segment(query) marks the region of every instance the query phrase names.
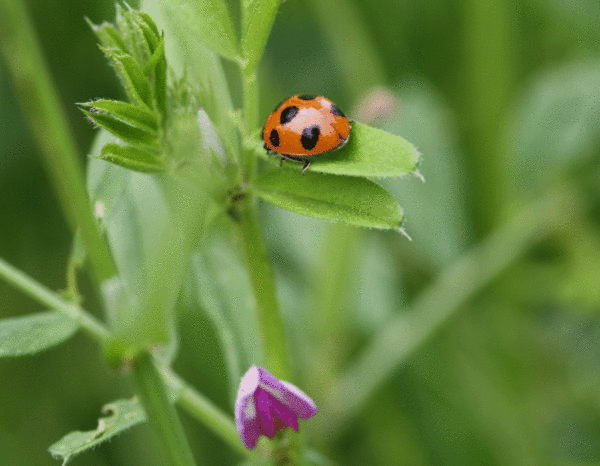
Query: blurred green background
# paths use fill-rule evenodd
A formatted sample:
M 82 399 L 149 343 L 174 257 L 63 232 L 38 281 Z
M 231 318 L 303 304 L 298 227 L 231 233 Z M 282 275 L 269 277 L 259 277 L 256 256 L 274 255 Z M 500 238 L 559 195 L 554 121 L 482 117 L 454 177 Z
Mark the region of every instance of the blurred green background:
M 260 70 L 262 119 L 276 104 L 294 93 L 327 95 L 351 117 L 405 137 L 424 154 L 420 170 L 427 182 L 414 178 L 383 182 L 404 208 L 410 243 L 397 234 L 337 227 L 268 207 L 262 209 L 265 235 L 272 252 L 294 362 L 301 386 L 319 402 L 328 396 L 328 384 L 394 316 L 403 314 L 440 273 L 534 199 L 560 188 L 576 200 L 565 225 L 551 232 L 467 301 L 402 364 L 350 422 L 312 443 L 339 465 L 600 465 L 600 222 L 600 3 L 596 0 L 483 0 L 418 2 L 409 0 L 287 0 L 281 4 Z M 0 463 L 8 465 L 56 465 L 45 449 L 69 431 L 95 429 L 102 404 L 133 394 L 128 381 L 107 370 L 98 346 L 80 334 L 58 348 L 32 357 L 0 361 Z M 65 270 L 72 237 L 44 171 L 4 64 L 0 62 L 0 256 L 51 288 L 65 289 Z M 83 17 L 96 23 L 115 19 L 113 2 L 26 1 L 84 162 L 95 131 L 73 104 L 98 97 L 123 98 L 122 92 Z M 216 331 L 209 317 L 189 300 L 181 299 L 181 348 L 175 369 L 223 409 L 231 411 L 231 395 Z M 138 426 L 120 437 L 71 461 L 72 465 L 154 465 L 156 456 L 145 426 Z M 232 465 L 240 459 L 208 431 L 182 414 L 199 464 Z M 40 310 L 38 305 L 0 281 L 0 317 L 15 316 Z M 225 63 L 235 100 L 241 101 L 235 66 Z M 94 297 L 82 276 L 86 308 L 101 315 Z M 231 0 L 230 12 L 239 18 L 239 6 Z M 310 420 L 301 426 L 310 434 Z

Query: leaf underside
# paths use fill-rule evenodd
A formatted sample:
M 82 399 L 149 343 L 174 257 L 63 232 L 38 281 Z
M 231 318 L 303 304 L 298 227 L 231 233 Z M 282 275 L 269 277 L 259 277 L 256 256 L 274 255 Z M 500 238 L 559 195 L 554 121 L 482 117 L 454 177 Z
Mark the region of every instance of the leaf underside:
M 0 320 L 0 357 L 13 356 L 19 356 L 33 354 L 56 345 L 66 340 L 73 335 L 80 325 L 76 320 L 58 311 L 49 311 L 21 317 Z
M 287 168 L 282 168 L 269 171 L 257 179 L 254 185 L 254 190 L 258 196 L 276 206 L 304 215 L 359 226 L 383 229 L 400 229 L 403 216 L 402 211 L 393 197 L 377 184 L 364 178 L 341 176 L 335 176 L 308 171 L 302 176 L 298 171 Z

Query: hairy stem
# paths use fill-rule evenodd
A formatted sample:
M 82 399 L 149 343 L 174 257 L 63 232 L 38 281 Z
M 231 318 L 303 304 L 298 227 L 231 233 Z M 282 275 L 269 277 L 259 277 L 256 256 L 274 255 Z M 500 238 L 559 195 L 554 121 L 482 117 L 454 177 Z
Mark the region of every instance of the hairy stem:
M 249 270 L 251 283 L 256 301 L 260 329 L 264 348 L 266 355 L 268 368 L 276 376 L 285 380 L 290 380 L 290 371 L 285 341 L 286 341 L 283 323 L 279 309 L 273 274 L 268 253 L 259 223 L 257 204 L 253 196 L 248 195 L 238 203 L 240 203 L 240 221 L 238 225 L 243 244 Z
M 105 326 L 92 315 L 77 305 L 63 299 L 57 294 L 16 268 L 1 259 L 0 260 L 0 277 L 33 299 L 50 309 L 57 310 L 78 321 L 83 330 L 99 342 L 103 343 L 108 340 L 110 333 Z
M 133 374 L 138 395 L 146 413 L 152 431 L 154 435 L 155 444 L 165 465 L 174 466 L 194 466 L 195 464 L 188 442 L 174 406 L 169 402 L 162 378 L 154 363 L 152 357 L 147 353 L 142 353 L 133 360 Z
M 244 139 L 250 139 L 258 127 L 258 89 L 256 73 L 248 73 L 242 68 L 243 101 L 244 111 Z M 252 180 L 255 174 L 256 168 L 256 157 L 252 150 L 248 150 L 244 148 L 243 168 L 244 178 L 245 181 Z

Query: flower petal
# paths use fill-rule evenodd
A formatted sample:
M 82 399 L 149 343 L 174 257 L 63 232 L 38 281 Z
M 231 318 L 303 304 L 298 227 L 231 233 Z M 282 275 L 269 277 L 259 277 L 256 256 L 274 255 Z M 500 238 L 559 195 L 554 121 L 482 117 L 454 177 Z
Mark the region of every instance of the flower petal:
M 258 368 L 261 387 L 268 391 L 274 396 L 291 409 L 299 417 L 306 419 L 317 413 L 317 407 L 313 400 L 301 390 L 293 384 L 279 380 L 263 368 Z
M 308 419 L 317 413 L 317 407 L 313 400 L 300 389 L 294 385 L 285 381 L 281 381 L 286 390 L 284 396 L 283 403 L 287 406 L 299 417 L 303 419 Z
M 281 422 L 297 431 L 298 431 L 298 425 L 297 416 L 290 408 L 274 397 L 270 395 L 272 399 L 271 402 L 271 409 L 274 415 L 274 419 L 281 420 Z
M 259 426 L 257 411 L 254 398 L 255 397 L 246 397 L 247 403 L 242 407 L 244 408 L 238 410 L 236 405 L 236 425 L 241 438 L 245 446 L 250 449 L 254 448 L 261 433 Z
M 255 422 L 250 423 L 245 423 L 240 429 L 240 425 L 238 423 L 238 430 L 240 434 L 240 437 L 246 448 L 251 449 L 255 448 L 257 442 L 261 434 L 258 424 Z
M 254 394 L 259 385 L 259 374 L 257 366 L 252 366 L 242 379 L 235 404 L 235 415 L 237 428 L 243 443 L 249 450 L 254 448 L 261 433 L 259 428 L 256 402 Z
M 274 421 L 271 409 L 271 403 L 270 394 L 261 388 L 258 388 L 255 395 L 258 419 L 258 424 L 260 432 L 272 439 L 274 437 L 275 433 Z

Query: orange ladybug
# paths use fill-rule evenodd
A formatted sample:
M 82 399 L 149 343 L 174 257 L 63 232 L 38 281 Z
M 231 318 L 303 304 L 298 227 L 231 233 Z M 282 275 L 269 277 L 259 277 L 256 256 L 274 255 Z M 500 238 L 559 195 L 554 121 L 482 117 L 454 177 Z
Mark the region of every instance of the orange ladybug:
M 310 157 L 341 148 L 348 140 L 351 127 L 350 122 L 338 107 L 325 97 L 302 94 L 291 97 L 278 106 L 274 112 L 268 117 L 263 129 L 264 148 L 268 151 L 274 151 L 282 156 L 281 163 L 286 159 L 305 163 L 302 171 L 303 175 L 311 163 Z

